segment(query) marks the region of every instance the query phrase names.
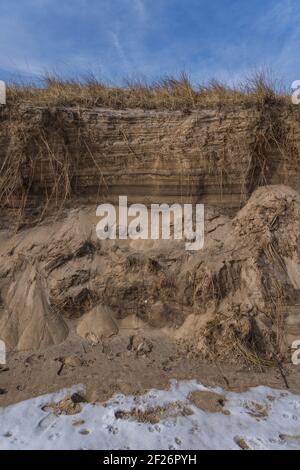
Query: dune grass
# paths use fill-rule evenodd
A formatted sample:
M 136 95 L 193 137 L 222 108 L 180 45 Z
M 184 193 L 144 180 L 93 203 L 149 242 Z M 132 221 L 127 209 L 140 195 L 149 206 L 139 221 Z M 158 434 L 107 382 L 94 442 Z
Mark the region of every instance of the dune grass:
M 247 105 L 285 100 L 288 96 L 276 86 L 276 82 L 266 73 L 256 73 L 242 83 L 234 87 L 216 80 L 212 80 L 205 85 L 193 86 L 188 75 L 184 72 L 175 77 L 167 76 L 151 83 L 140 80 L 127 80 L 123 87 L 113 86 L 100 81 L 90 74 L 81 79 L 63 79 L 55 75 L 49 75 L 41 79 L 40 85 L 32 84 L 9 84 L 7 91 L 7 106 L 23 103 L 38 106 L 64 106 L 103 107 L 115 109 L 130 109 L 134 108 L 162 110 L 180 110 L 185 111 L 193 109 L 230 104 L 243 104 Z

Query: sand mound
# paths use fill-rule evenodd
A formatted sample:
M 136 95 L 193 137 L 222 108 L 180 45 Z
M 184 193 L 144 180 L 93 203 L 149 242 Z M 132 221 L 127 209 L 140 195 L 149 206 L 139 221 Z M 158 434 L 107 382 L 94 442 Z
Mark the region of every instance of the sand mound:
M 99 341 L 121 333 L 119 327 L 128 319 L 136 318 L 141 324 L 164 331 L 178 341 L 182 347 L 205 357 L 239 361 L 272 361 L 275 357 L 287 358 L 290 343 L 300 332 L 300 195 L 286 186 L 267 186 L 257 190 L 242 209 L 232 219 L 212 208 L 206 208 L 206 236 L 204 249 L 195 253 L 187 252 L 182 241 L 100 241 L 96 239 L 95 228 L 97 222 L 93 206 L 72 210 L 66 219 L 23 230 L 12 237 L 7 231 L 1 234 L 0 290 L 1 294 L 0 335 L 7 343 L 9 349 L 39 349 L 62 342 L 72 331 L 84 340 Z
M 215 356 L 228 359 L 233 357 L 246 358 L 251 361 L 256 362 L 263 358 L 267 360 L 286 355 L 292 340 L 300 335 L 300 292 L 299 288 L 300 262 L 300 242 L 299 238 L 300 220 L 300 198 L 297 192 L 284 186 L 268 186 L 257 190 L 245 206 L 229 224 L 230 228 L 220 251 L 211 250 L 200 254 L 201 261 L 193 271 L 193 276 L 196 281 L 194 292 L 194 309 L 203 314 L 211 313 L 210 317 L 204 325 L 196 318 L 189 326 L 189 331 L 183 333 L 187 336 L 192 327 L 196 328 L 199 341 L 197 348 L 210 357 Z
M 51 309 L 48 298 L 47 289 L 37 271 L 35 267 L 28 265 L 24 270 L 15 275 L 11 282 L 6 282 L 6 296 L 4 293 L 5 289 L 2 289 L 2 302 L 0 318 L 0 325 L 1 337 L 6 343 L 8 349 L 25 350 L 32 349 L 36 350 L 51 345 L 57 344 L 64 340 L 68 334 L 68 329 L 62 317 L 54 313 Z
M 108 338 L 118 333 L 118 328 L 115 321 L 113 319 L 113 315 L 106 306 L 98 305 L 89 312 L 83 315 L 79 322 L 76 330 L 78 335 L 94 343 L 98 342 L 104 338 Z

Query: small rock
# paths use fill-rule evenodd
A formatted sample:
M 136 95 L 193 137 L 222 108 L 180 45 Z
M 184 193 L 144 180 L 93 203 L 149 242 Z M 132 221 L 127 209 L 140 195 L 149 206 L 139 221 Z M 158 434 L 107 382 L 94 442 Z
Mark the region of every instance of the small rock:
M 50 404 L 43 407 L 43 411 L 49 411 L 49 408 L 53 410 L 54 414 L 59 415 L 63 414 L 66 415 L 72 415 L 80 413 L 82 410 L 81 403 L 85 403 L 87 400 L 82 396 L 78 393 L 74 393 L 72 396 L 68 396 L 63 399 L 59 402 Z
M 82 365 L 82 361 L 79 357 L 75 356 L 69 356 L 64 359 L 64 365 L 71 367 L 80 367 Z
M 128 349 L 136 352 L 137 355 L 141 356 L 150 354 L 153 348 L 153 346 L 152 342 L 148 339 L 142 336 L 138 335 L 135 335 L 130 338 L 130 343 Z
M 250 448 L 248 444 L 247 443 L 244 438 L 239 437 L 235 437 L 235 439 L 234 440 L 237 445 L 243 450 L 249 450 Z
M 90 431 L 86 429 L 83 429 L 78 432 L 82 435 L 86 435 L 90 434 Z
M 76 420 L 78 421 L 74 421 L 72 424 L 74 427 L 81 426 L 86 422 L 83 420 Z
M 83 403 L 87 403 L 87 399 L 81 394 L 77 392 L 71 395 L 71 399 L 74 404 Z

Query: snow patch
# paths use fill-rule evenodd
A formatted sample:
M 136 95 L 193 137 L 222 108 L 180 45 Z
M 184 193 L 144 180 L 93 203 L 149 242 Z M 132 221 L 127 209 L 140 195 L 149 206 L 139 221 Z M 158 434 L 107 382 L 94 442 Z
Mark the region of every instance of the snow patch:
M 191 450 L 198 449 L 300 449 L 300 396 L 262 386 L 251 389 L 243 393 L 227 392 L 219 388 L 208 388 L 195 381 L 183 381 L 179 382 L 174 380 L 170 384 L 169 390 L 152 390 L 140 397 L 120 395 L 116 395 L 104 404 L 81 403 L 81 412 L 74 415 L 56 415 L 47 405 L 58 402 L 68 395 L 85 390 L 82 385 L 53 394 L 41 396 L 4 408 L 0 408 L 0 449 L 144 449 L 148 450 L 159 449 Z M 224 413 L 220 412 L 212 413 L 200 409 L 189 400 L 190 393 L 196 391 L 209 391 L 221 394 L 225 397 Z M 164 407 L 167 411 L 158 422 L 149 422 L 137 419 L 133 410 L 141 412 Z M 172 408 L 176 411 L 180 405 L 179 409 L 188 409 L 191 413 L 169 412 Z

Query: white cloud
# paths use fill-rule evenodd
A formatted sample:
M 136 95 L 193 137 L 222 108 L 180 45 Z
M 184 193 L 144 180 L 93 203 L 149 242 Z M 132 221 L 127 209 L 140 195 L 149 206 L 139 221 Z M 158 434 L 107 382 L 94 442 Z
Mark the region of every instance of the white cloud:
M 146 9 L 143 0 L 134 0 L 135 8 L 138 13 L 139 16 L 142 21 L 146 20 Z
M 113 45 L 117 52 L 122 62 L 124 67 L 126 68 L 126 72 L 128 73 L 130 69 L 130 63 L 124 50 L 123 46 L 122 46 L 120 41 L 119 34 L 115 32 L 111 32 L 111 36 Z

